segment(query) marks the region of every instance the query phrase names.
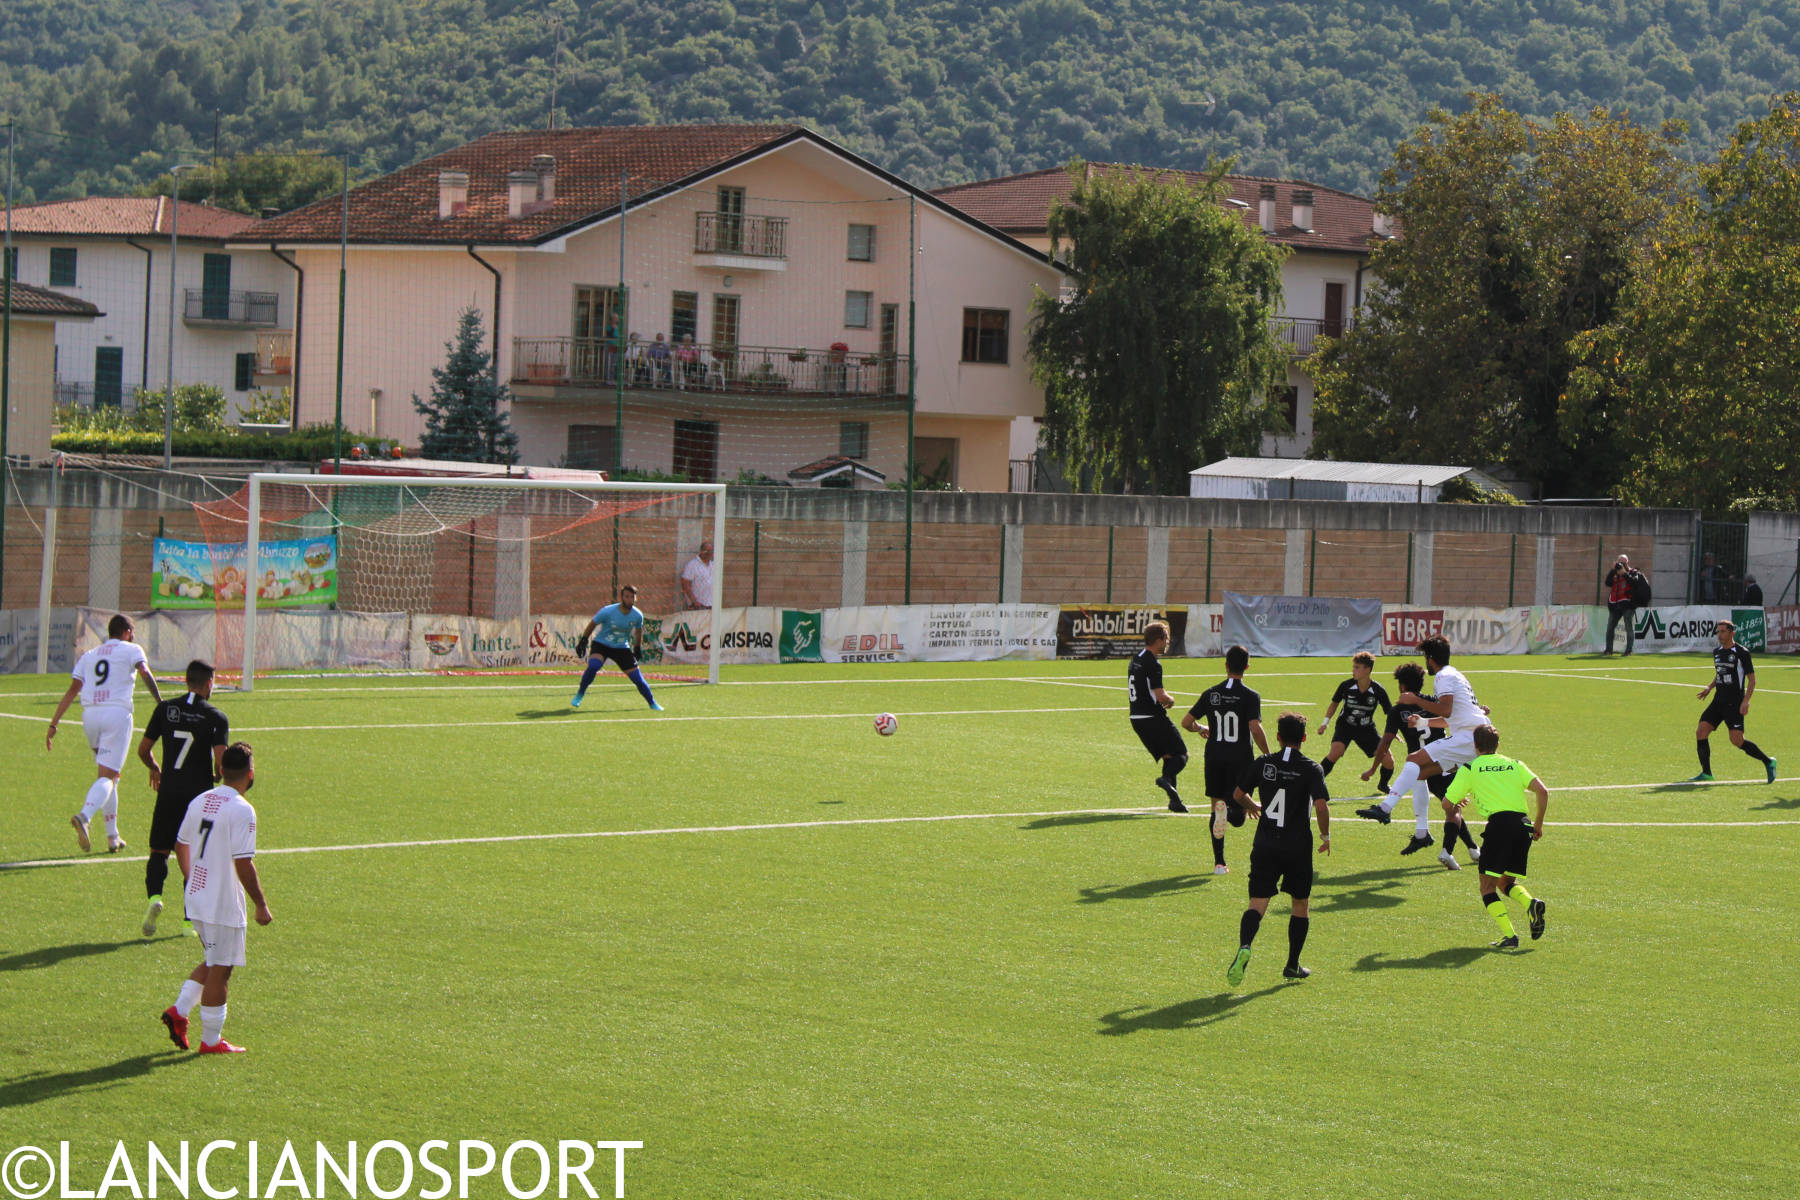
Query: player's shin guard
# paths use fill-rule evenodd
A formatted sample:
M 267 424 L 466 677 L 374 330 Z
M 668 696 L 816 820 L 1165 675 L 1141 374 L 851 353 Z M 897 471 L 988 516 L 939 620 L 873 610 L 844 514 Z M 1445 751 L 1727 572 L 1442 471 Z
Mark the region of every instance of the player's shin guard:
M 203 990 L 203 985 L 189 978 L 183 982 L 174 1006 L 178 1013 L 185 1016 L 199 1003 Z
M 1703 774 L 1710 774 L 1712 770 L 1710 750 L 1710 743 L 1705 739 L 1698 739 L 1696 745 L 1699 763 Z
M 1221 866 L 1225 865 L 1224 839 L 1221 837 L 1213 836 L 1212 842 L 1215 858 L 1215 866 Z
M 1321 762 L 1321 774 L 1328 777 L 1336 765 L 1336 760 L 1328 758 Z
M 1189 758 L 1188 754 L 1170 754 L 1164 760 L 1164 777 L 1173 781 L 1188 764 Z
M 153 853 L 149 856 L 146 866 L 146 889 L 148 898 L 160 897 L 168 874 L 167 855 Z
M 602 660 L 590 659 L 584 671 L 577 693 L 578 697 L 584 696 L 589 687 L 601 669 Z
M 1522 908 L 1529 908 L 1534 898 L 1531 893 L 1527 890 L 1522 882 L 1515 880 L 1511 886 L 1504 893 L 1507 899 L 1517 904 Z
M 1766 764 L 1770 761 L 1755 743 L 1746 740 L 1741 747 L 1745 754 L 1760 762 Z
M 202 1005 L 200 1010 L 201 1014 L 202 1030 L 201 1040 L 203 1045 L 215 1045 L 222 1039 L 222 1030 L 226 1019 L 228 1005 L 213 1007 Z
M 1421 779 L 1414 783 L 1412 804 L 1415 815 L 1415 837 L 1425 837 L 1429 835 L 1429 816 L 1432 799 L 1427 782 Z
M 1240 927 L 1240 946 L 1249 947 L 1254 941 L 1259 930 L 1263 915 L 1254 909 L 1247 909 L 1241 918 Z
M 83 823 L 91 822 L 95 815 L 107 807 L 113 796 L 115 789 L 114 781 L 103 778 L 97 778 L 88 790 L 80 812 Z M 116 801 L 112 811 L 116 816 Z
M 1503 938 L 1515 938 L 1516 933 L 1507 911 L 1506 902 L 1497 892 L 1483 897 L 1484 907 L 1501 931 Z
M 1409 761 L 1402 768 L 1387 797 L 1380 805 L 1384 810 L 1390 812 L 1396 807 L 1400 797 L 1410 791 L 1419 780 L 1420 770 L 1419 766 Z
M 1388 791 L 1393 774 L 1392 768 L 1381 768 L 1381 770 L 1378 781 L 1378 790 L 1384 792 Z
M 655 699 L 651 690 L 640 669 L 634 668 L 629 674 L 629 676 L 644 699 L 650 704 L 655 705 Z
M 1290 969 L 1299 967 L 1301 954 L 1309 929 L 1309 917 L 1291 916 L 1288 929 L 1289 941 L 1289 956 L 1287 965 Z

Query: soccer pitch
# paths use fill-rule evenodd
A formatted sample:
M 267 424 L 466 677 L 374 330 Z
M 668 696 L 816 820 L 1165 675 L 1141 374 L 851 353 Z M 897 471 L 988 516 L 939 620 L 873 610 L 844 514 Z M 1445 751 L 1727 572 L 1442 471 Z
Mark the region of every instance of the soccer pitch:
M 75 714 L 50 754 L 42 742 L 63 678 L 0 679 L 6 809 L 0 871 L 1 1151 L 70 1142 L 76 1188 L 95 1189 L 120 1139 L 143 1171 L 144 1143 L 236 1141 L 214 1159 L 219 1187 L 245 1187 L 245 1143 L 258 1141 L 265 1184 L 284 1140 L 297 1144 L 314 1197 L 313 1146 L 437 1140 L 490 1142 L 642 1141 L 624 1157 L 628 1197 L 1180 1197 L 1207 1193 L 1337 1197 L 1772 1197 L 1793 1187 L 1799 1022 L 1800 665 L 1762 655 L 1747 734 L 1782 762 L 1776 784 L 1716 731 L 1713 786 L 1686 785 L 1709 658 L 1458 658 L 1513 755 L 1531 764 L 1553 793 L 1530 884 L 1550 908 L 1546 937 L 1502 954 L 1469 869 L 1447 873 L 1428 852 L 1402 859 L 1410 806 L 1385 827 L 1352 816 L 1367 761 L 1353 747 L 1331 777 L 1333 855 L 1318 858 L 1305 982 L 1283 982 L 1288 900 L 1274 900 L 1243 986 L 1225 984 L 1245 902 L 1250 830 L 1226 839 L 1233 874 L 1213 877 L 1205 818 L 1170 814 L 1125 716 L 1124 662 L 729 668 L 721 686 L 659 687 L 659 715 L 610 669 L 573 713 L 569 678 L 274 679 L 214 698 L 256 750 L 259 868 L 276 922 L 248 932 L 248 964 L 233 977 L 227 1035 L 250 1053 L 217 1060 L 175 1050 L 157 1018 L 199 956 L 170 911 L 155 940 L 138 937 L 151 795 L 134 760 L 121 789 L 124 854 L 79 854 L 67 823 L 94 774 Z M 1266 727 L 1289 708 L 1317 722 L 1348 663 L 1314 659 L 1253 662 Z M 1168 660 L 1165 683 L 1184 706 L 1223 673 L 1217 661 Z M 496 1171 L 469 1184 L 469 1196 L 506 1196 Z M 877 738 L 871 716 L 897 713 L 897 736 Z M 1199 763 L 1180 782 L 1198 814 Z M 591 1178 L 612 1196 L 612 1151 Z

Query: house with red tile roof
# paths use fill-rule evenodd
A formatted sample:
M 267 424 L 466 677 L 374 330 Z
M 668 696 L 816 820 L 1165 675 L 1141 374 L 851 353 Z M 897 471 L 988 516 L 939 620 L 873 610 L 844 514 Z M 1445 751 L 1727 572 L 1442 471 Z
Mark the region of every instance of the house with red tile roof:
M 261 223 L 250 237 L 294 262 L 303 279 L 294 359 L 298 421 L 332 421 L 340 403 L 346 426 L 413 444 L 424 428 L 412 397 L 427 395 L 463 309 L 480 310 L 525 462 L 670 474 L 705 481 L 787 481 L 791 470 L 839 454 L 894 480 L 905 478 L 909 410 L 920 473 L 969 490 L 1006 490 L 1012 425 L 1042 415 L 1042 397 L 1024 360 L 1024 327 L 1033 295 L 1061 287 L 1062 274 L 1045 254 L 798 125 L 693 125 L 500 131 L 351 189 L 346 210 L 335 197 Z M 337 348 L 339 245 L 345 256 L 342 372 Z
M 8 417 L 4 453 L 15 460 L 38 461 L 50 457 L 58 331 L 66 327 L 90 326 L 105 315 L 94 304 L 51 290 L 14 282 L 10 297 L 11 324 L 9 337 L 0 346 L 0 363 L 8 361 Z
M 94 320 L 58 326 L 55 374 L 58 403 L 127 405 L 138 388 L 160 389 L 168 381 L 172 337 L 174 384 L 207 383 L 221 387 L 229 400 L 244 402 L 255 388 L 284 386 L 285 377 L 273 371 L 285 329 L 291 328 L 295 273 L 265 248 L 229 249 L 226 243 L 256 227 L 256 218 L 184 200 L 177 211 L 170 197 L 93 197 L 18 206 L 11 214 L 17 280 L 91 304 L 103 315 Z M 171 322 L 171 239 L 177 257 Z
M 1365 197 L 1307 182 L 1251 176 L 1227 176 L 1228 191 L 1222 202 L 1270 241 L 1293 251 L 1282 268 L 1283 307 L 1273 322 L 1276 333 L 1291 351 L 1284 417 L 1292 435 L 1264 435 L 1263 456 L 1302 457 L 1312 442 L 1313 381 L 1303 367 L 1318 337 L 1336 334 L 1352 323 L 1369 286 L 1368 263 L 1374 247 L 1394 235 L 1393 224 Z M 1075 183 L 1066 168 L 1059 167 L 938 189 L 933 195 L 1042 252 L 1049 253 L 1048 219 L 1052 207 L 1069 196 Z M 1156 169 L 1157 177 L 1203 181 L 1202 172 Z M 1092 163 L 1086 169 L 1104 172 L 1135 169 L 1122 164 Z

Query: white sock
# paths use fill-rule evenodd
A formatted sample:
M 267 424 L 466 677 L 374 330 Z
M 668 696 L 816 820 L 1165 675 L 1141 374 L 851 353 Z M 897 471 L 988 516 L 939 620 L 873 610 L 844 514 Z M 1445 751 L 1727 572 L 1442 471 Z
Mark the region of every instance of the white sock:
M 1413 787 L 1419 778 L 1420 769 L 1418 765 L 1409 761 L 1403 766 L 1397 778 L 1393 781 L 1388 797 L 1382 801 L 1381 808 L 1386 812 L 1392 813 L 1400 797 Z
M 216 1007 L 202 1005 L 201 1010 L 202 1031 L 201 1040 L 203 1045 L 215 1045 L 222 1039 L 222 1030 L 227 1014 L 227 1005 L 220 1005 Z
M 85 823 L 91 822 L 93 818 L 108 802 L 113 793 L 113 780 L 98 777 L 88 790 L 85 800 L 80 812 L 81 819 Z
M 1415 836 L 1421 838 L 1429 835 L 1429 824 L 1428 817 L 1430 809 L 1431 796 L 1427 782 L 1421 778 L 1413 786 L 1413 807 L 1415 814 Z
M 102 814 L 105 820 L 105 830 L 109 839 L 116 839 L 118 835 L 118 789 L 115 783 L 109 790 L 108 797 L 102 809 Z
M 202 985 L 191 979 L 184 981 L 174 1005 L 176 1011 L 184 1016 L 189 1013 L 200 1000 L 202 993 Z

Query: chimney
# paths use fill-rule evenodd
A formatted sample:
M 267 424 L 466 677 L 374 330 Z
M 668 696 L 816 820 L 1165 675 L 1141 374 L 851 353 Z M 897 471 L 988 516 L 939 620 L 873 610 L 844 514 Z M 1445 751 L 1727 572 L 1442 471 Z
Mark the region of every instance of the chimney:
M 1294 225 L 1300 230 L 1311 232 L 1314 226 L 1314 192 L 1309 189 L 1300 189 L 1292 192 L 1292 217 Z
M 1377 238 L 1392 238 L 1392 217 L 1388 214 L 1377 211 L 1373 214 L 1372 231 Z
M 545 206 L 551 203 L 555 200 L 556 162 L 554 156 L 547 154 L 540 154 L 532 157 L 532 168 L 537 178 L 537 200 Z
M 1259 194 L 1258 219 L 1260 228 L 1266 233 L 1273 233 L 1275 226 L 1276 186 L 1270 182 L 1260 185 Z
M 508 219 L 516 219 L 526 214 L 527 208 L 535 203 L 538 185 L 538 176 L 533 170 L 516 170 L 507 173 L 508 203 Z
M 468 186 L 469 178 L 467 172 L 458 170 L 439 171 L 438 179 L 439 189 L 438 212 L 439 219 L 446 219 L 461 215 L 468 210 Z

